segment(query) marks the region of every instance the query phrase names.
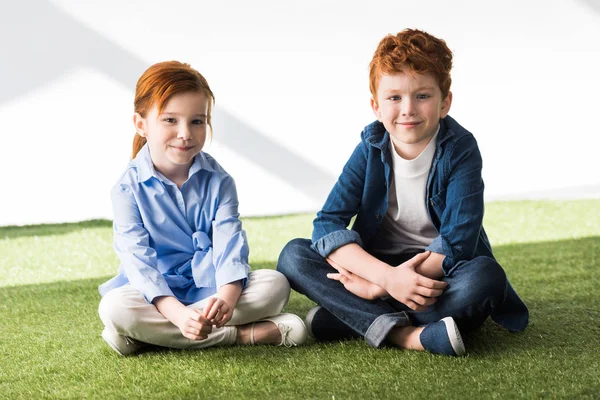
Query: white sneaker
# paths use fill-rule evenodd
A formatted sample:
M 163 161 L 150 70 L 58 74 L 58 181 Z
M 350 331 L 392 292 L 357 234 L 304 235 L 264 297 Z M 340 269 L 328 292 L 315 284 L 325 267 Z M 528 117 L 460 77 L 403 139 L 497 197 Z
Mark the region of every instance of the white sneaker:
M 115 331 L 109 329 L 105 327 L 101 335 L 102 337 L 109 345 L 115 352 L 122 356 L 130 355 L 134 353 L 139 350 L 142 346 L 140 345 L 134 340 L 128 337 L 119 334 Z
M 269 321 L 274 323 L 280 331 L 282 339 L 278 345 L 280 346 L 291 347 L 301 345 L 306 342 L 308 336 L 306 327 L 301 318 L 293 314 L 287 313 L 283 313 L 276 316 L 263 319 L 255 323 Z M 254 322 L 251 327 L 251 331 L 250 336 L 251 344 L 255 344 L 254 339 Z

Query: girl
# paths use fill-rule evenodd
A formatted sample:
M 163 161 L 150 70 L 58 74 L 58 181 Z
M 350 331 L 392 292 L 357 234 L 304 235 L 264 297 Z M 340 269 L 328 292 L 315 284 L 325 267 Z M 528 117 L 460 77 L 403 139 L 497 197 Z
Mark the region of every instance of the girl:
M 121 263 L 118 275 L 99 287 L 102 298 L 99 307 L 99 314 L 105 326 L 101 337 L 120 355 L 132 354 L 145 344 L 184 349 L 195 349 L 218 345 L 249 344 L 277 344 L 289 347 L 304 343 L 307 336 L 305 325 L 297 315 L 279 313 L 288 301 L 290 290 L 289 283 L 281 273 L 271 270 L 249 271 L 247 238 L 239 219 L 237 194 L 234 181 L 212 157 L 202 151 L 211 122 L 211 112 L 214 96 L 203 76 L 187 64 L 172 61 L 152 65 L 139 79 L 136 87 L 134 123 L 136 132 L 133 144 L 132 160 L 112 191 L 114 218 L 114 246 Z

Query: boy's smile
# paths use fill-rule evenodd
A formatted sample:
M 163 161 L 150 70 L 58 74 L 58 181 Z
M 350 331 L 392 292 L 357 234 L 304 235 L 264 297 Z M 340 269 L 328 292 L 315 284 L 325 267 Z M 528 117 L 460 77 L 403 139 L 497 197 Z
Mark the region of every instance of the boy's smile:
M 450 108 L 452 97 L 451 92 L 444 100 L 436 80 L 432 75 L 413 73 L 407 70 L 389 75 L 385 74 L 381 76 L 377 89 L 377 99 L 371 99 L 371 104 L 377 118 L 383 124 L 390 135 L 396 151 L 400 156 L 406 159 L 414 159 L 423 151 L 437 131 L 439 124 L 439 120 L 447 115 Z

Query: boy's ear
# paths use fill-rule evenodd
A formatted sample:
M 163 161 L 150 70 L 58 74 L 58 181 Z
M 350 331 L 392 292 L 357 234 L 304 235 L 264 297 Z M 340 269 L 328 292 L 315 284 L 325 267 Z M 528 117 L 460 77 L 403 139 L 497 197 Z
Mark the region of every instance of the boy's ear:
M 379 110 L 379 106 L 377 102 L 374 98 L 375 97 L 371 97 L 370 100 L 371 106 L 376 117 L 378 121 L 382 122 L 381 119 L 381 114 Z
M 452 100 L 452 92 L 449 91 L 447 96 L 446 97 L 442 102 L 441 113 L 441 118 L 445 118 L 448 114 L 451 106 Z
M 146 137 L 147 125 L 145 118 L 143 118 L 138 112 L 134 113 L 133 120 L 136 131 L 136 133 L 142 137 Z

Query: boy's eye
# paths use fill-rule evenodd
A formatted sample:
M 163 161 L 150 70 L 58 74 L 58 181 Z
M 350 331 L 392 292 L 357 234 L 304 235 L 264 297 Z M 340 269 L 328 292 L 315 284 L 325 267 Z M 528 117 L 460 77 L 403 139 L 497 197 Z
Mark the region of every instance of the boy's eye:
M 430 98 L 430 95 L 428 94 L 418 94 L 417 97 L 417 99 L 426 99 Z
M 389 99 L 389 100 L 396 101 L 400 100 L 400 96 L 391 96 Z
M 174 118 L 165 118 L 164 121 L 168 123 L 175 123 L 176 121 L 176 119 Z

